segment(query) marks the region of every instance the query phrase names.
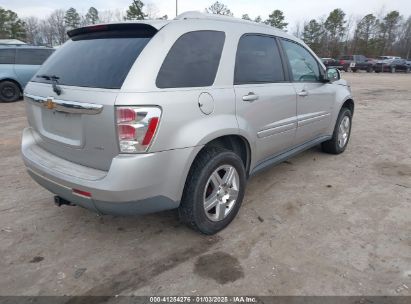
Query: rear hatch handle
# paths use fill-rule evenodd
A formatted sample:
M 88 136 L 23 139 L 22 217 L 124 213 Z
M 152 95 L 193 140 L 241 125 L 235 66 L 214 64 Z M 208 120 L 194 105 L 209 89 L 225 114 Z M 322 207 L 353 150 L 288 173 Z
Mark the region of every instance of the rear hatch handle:
M 91 103 L 87 103 L 72 101 L 56 99 L 52 97 L 42 97 L 29 94 L 24 94 L 26 101 L 31 103 L 48 109 L 66 113 L 74 114 L 78 114 L 95 115 L 101 113 L 103 109 L 103 105 L 95 104 Z

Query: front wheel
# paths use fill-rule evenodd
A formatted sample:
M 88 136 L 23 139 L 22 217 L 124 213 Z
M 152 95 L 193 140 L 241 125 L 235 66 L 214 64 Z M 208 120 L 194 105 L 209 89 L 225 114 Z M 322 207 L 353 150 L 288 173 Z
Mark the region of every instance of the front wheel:
M 327 153 L 334 154 L 339 154 L 345 151 L 348 144 L 351 132 L 352 120 L 352 114 L 351 110 L 347 108 L 343 108 L 340 112 L 335 126 L 333 134 L 331 139 L 322 143 L 322 150 Z
M 200 152 L 192 166 L 188 175 L 182 199 L 179 209 L 179 214 L 180 220 L 189 226 L 205 234 L 214 234 L 225 228 L 234 218 L 237 214 L 243 200 L 246 181 L 246 176 L 243 162 L 239 156 L 232 152 L 221 148 L 213 147 L 209 147 Z

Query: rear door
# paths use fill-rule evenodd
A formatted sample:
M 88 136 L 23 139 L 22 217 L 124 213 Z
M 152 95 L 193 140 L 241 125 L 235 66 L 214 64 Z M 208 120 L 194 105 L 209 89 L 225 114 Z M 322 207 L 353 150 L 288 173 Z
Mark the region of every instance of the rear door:
M 25 98 L 27 105 L 29 123 L 38 139 L 38 144 L 44 149 L 57 156 L 82 165 L 102 170 L 108 170 L 113 157 L 119 153 L 115 119 L 115 102 L 119 91 L 132 66 L 155 32 L 151 26 L 139 24 L 112 29 L 108 27 L 94 27 L 89 30 L 81 30 L 51 56 L 28 85 L 25 92 Z M 53 88 L 53 81 L 55 86 L 61 88 L 60 96 Z
M 15 65 L 14 68 L 19 82 L 22 84 L 23 88 L 27 84 L 47 58 L 50 56 L 53 51 L 52 49 L 43 49 L 21 48 L 17 48 L 16 53 Z
M 274 154 L 278 154 L 293 145 L 297 123 L 296 112 L 296 94 L 292 84 L 286 81 L 286 76 L 276 38 L 268 36 L 253 34 L 248 34 L 240 38 L 237 52 L 235 72 L 235 87 L 237 115 L 240 125 L 247 125 L 249 131 L 256 139 L 257 159 L 261 161 Z
M 324 135 L 328 129 L 331 122 L 331 112 L 335 98 L 335 91 L 331 85 L 321 81 L 321 70 L 322 68 L 312 54 L 306 48 L 299 44 L 289 40 L 281 39 L 283 48 L 287 57 L 293 81 L 293 85 L 297 94 L 297 111 L 298 125 L 295 142 L 297 146 Z

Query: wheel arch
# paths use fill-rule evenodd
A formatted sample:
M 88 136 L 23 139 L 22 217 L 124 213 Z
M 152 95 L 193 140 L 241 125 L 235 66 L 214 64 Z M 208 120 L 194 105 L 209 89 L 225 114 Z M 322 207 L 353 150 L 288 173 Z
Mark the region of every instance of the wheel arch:
M 7 81 L 15 83 L 19 88 L 21 94 L 23 94 L 23 89 L 20 83 L 15 79 L 8 77 L 4 77 L 6 78 L 1 78 L 0 81 L 0 83 Z
M 354 110 L 355 106 L 354 100 L 351 98 L 349 98 L 345 100 L 340 108 L 339 113 L 343 108 L 347 108 L 350 109 L 352 114 L 354 114 Z

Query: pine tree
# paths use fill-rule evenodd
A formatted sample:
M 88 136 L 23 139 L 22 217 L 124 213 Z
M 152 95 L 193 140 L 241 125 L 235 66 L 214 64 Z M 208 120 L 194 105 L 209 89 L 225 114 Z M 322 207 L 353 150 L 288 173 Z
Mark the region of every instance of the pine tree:
M 242 17 L 243 20 L 246 20 L 251 21 L 252 20 L 249 16 L 248 14 L 243 14 Z
M 18 18 L 18 15 L 14 12 L 10 10 L 5 10 L 0 7 L 0 39 L 17 39 L 24 40 L 26 36 L 25 28 L 25 24 L 22 20 Z
M 259 23 L 263 22 L 262 21 L 262 20 L 261 16 L 257 16 L 254 20 L 254 22 Z
M 376 54 L 375 50 L 376 42 L 375 36 L 378 24 L 377 18 L 372 14 L 368 14 L 362 18 L 358 23 L 355 30 L 353 40 L 353 48 L 356 53 L 363 54 L 367 56 L 375 56 Z
M 303 30 L 302 37 L 303 41 L 311 48 L 312 48 L 315 53 L 321 53 L 321 38 L 323 34 L 323 29 L 321 24 L 319 23 L 314 19 L 312 19 L 305 25 Z
M 64 19 L 65 25 L 70 29 L 78 28 L 80 24 L 80 16 L 74 8 L 70 8 L 66 13 Z
M 289 23 L 284 22 L 285 18 L 283 12 L 280 10 L 274 10 L 269 16 L 269 18 L 264 22 L 267 24 L 282 30 L 285 30 L 288 24 Z
M 233 16 L 233 14 L 228 7 L 224 4 L 217 1 L 207 9 L 206 10 L 207 13 L 217 14 L 218 15 Z
M 393 44 L 396 38 L 396 37 L 398 26 L 402 18 L 399 13 L 398 11 L 390 11 L 384 18 L 380 24 L 380 30 L 381 34 L 380 38 L 381 44 L 380 50 L 380 54 L 383 55 L 387 52 L 391 51 L 392 44 Z
M 90 7 L 85 17 L 86 19 L 87 24 L 95 24 L 99 22 L 99 18 L 98 11 L 96 8 L 92 7 Z
M 128 11 L 127 9 L 125 20 L 144 20 L 147 16 L 143 11 L 144 4 L 142 1 L 138 0 L 133 0 L 132 4 L 130 5 Z
M 340 9 L 334 9 L 329 15 L 324 24 L 325 29 L 328 37 L 327 42 L 330 43 L 326 46 L 329 52 L 329 56 L 334 58 L 340 54 L 341 46 L 341 41 L 344 36 L 346 30 L 345 26 L 346 22 L 345 17 L 345 13 Z

